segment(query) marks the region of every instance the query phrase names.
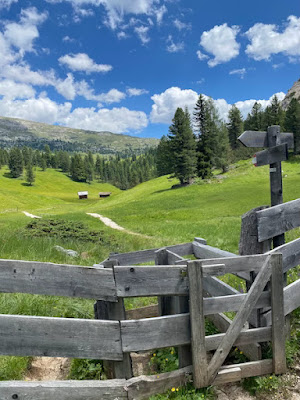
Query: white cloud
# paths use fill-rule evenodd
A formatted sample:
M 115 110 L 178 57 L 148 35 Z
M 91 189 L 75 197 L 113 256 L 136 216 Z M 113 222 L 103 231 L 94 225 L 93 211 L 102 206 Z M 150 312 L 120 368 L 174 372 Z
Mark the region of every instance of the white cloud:
M 62 40 L 65 42 L 71 42 L 69 43 L 75 42 L 75 39 L 70 37 L 67 35 L 68 36 L 64 36 Z
M 76 88 L 75 88 L 73 75 L 70 73 L 68 73 L 67 76 L 68 77 L 64 80 L 57 81 L 55 87 L 57 92 L 67 99 L 68 100 L 74 100 L 76 96 Z
M 37 98 L 32 98 L 25 100 L 15 100 L 15 101 L 4 99 L 0 100 L 0 115 L 10 117 L 32 120 L 32 121 L 43 122 L 52 124 L 64 119 L 69 115 L 71 108 L 71 103 L 58 104 L 54 102 L 48 98 L 42 97 Z
M 192 27 L 190 23 L 185 23 L 176 18 L 173 23 L 176 28 L 180 31 L 185 30 L 190 30 Z
M 56 81 L 55 74 L 53 70 L 45 71 L 32 71 L 29 65 L 24 63 L 22 64 L 13 64 L 6 68 L 0 69 L 0 76 L 19 82 L 33 85 L 42 86 L 54 86 Z
M 9 80 L 3 79 L 5 80 L 0 80 L 0 96 L 2 96 L 6 99 L 22 99 L 35 96 L 35 90 L 29 85 L 14 82 L 13 80 Z
M 148 126 L 148 120 L 146 114 L 141 111 L 133 111 L 123 107 L 119 108 L 107 109 L 104 108 L 97 111 L 95 108 L 77 108 L 65 118 L 61 122 L 65 125 L 71 127 L 89 130 L 103 131 L 111 131 L 115 133 L 126 133 L 132 130 L 138 131 Z
M 15 61 L 18 57 L 18 55 L 12 51 L 12 50 L 4 37 L 0 31 L 0 67 L 3 67 L 10 63 Z M 5 70 L 7 68 L 2 68 L 0 71 L 1 73 L 1 70 Z
M 236 37 L 240 29 L 236 26 L 229 27 L 226 22 L 222 25 L 217 25 L 209 31 L 204 31 L 201 36 L 200 44 L 206 51 L 214 56 L 214 58 L 208 61 L 208 66 L 213 67 L 221 63 L 227 62 L 236 57 L 239 53 L 240 44 L 236 41 Z
M 246 72 L 246 68 L 242 68 L 240 69 L 235 69 L 230 71 L 229 74 L 232 75 L 239 75 L 241 79 L 243 79 L 247 71 Z
M 87 100 L 97 101 L 98 103 L 98 107 L 102 107 L 102 103 L 110 104 L 114 103 L 118 103 L 126 97 L 126 94 L 114 88 L 110 90 L 106 93 L 95 94 L 94 89 L 90 87 L 88 83 L 83 80 L 79 82 L 78 81 L 75 85 L 76 89 L 76 94 L 82 96 Z
M 118 32 L 117 35 L 118 39 L 125 39 L 129 36 L 128 35 L 126 32 L 122 31 Z
M 194 91 L 190 89 L 185 89 L 183 90 L 178 87 L 172 87 L 159 94 L 154 94 L 151 98 L 154 102 L 150 116 L 151 122 L 156 123 L 161 123 L 170 124 L 175 112 L 178 107 L 182 107 L 183 109 L 186 105 L 191 113 L 198 98 L 198 94 Z
M 288 22 L 285 28 L 282 32 L 278 32 L 278 27 L 273 24 L 269 24 L 257 23 L 246 32 L 246 35 L 251 42 L 246 49 L 246 53 L 252 58 L 258 61 L 263 60 L 270 60 L 271 55 L 274 54 L 282 53 L 289 56 L 300 56 L 300 17 L 292 16 L 288 16 Z
M 147 44 L 150 40 L 150 37 L 148 35 L 149 27 L 143 26 L 138 26 L 140 27 L 135 27 L 134 30 L 137 34 L 143 45 Z
M 33 46 L 34 40 L 39 37 L 39 32 L 37 28 L 38 25 L 45 21 L 47 17 L 47 13 L 39 13 L 35 7 L 32 7 L 21 11 L 20 23 L 13 22 L 5 24 L 4 37 L 8 44 L 15 47 L 20 50 L 22 56 L 26 51 L 30 52 L 33 51 Z
M 63 56 L 59 58 L 59 62 L 68 66 L 71 70 L 76 71 L 82 71 L 87 73 L 88 74 L 92 72 L 99 72 L 104 73 L 108 72 L 112 70 L 112 66 L 111 65 L 103 64 L 96 64 L 87 54 L 83 53 L 79 53 L 75 54 L 71 54 Z
M 164 14 L 167 13 L 167 9 L 165 5 L 164 5 L 159 8 L 155 9 L 154 11 L 156 18 L 157 23 L 159 26 L 162 22 Z
M 0 0 L 0 9 L 3 8 L 8 8 L 14 3 L 18 2 L 18 0 Z
M 152 110 L 150 116 L 151 123 L 158 123 L 171 124 L 172 119 L 177 108 L 180 107 L 182 108 L 187 107 L 191 115 L 192 115 L 198 96 L 196 92 L 190 89 L 181 89 L 177 87 L 172 87 L 161 93 L 153 95 L 151 98 L 153 101 Z M 240 110 L 245 119 L 256 101 L 260 103 L 264 109 L 270 104 L 273 96 L 272 95 L 269 99 L 265 100 L 252 99 L 243 101 L 239 101 L 235 104 Z M 213 99 L 215 105 L 221 118 L 226 121 L 228 117 L 228 113 L 232 105 L 224 99 Z M 282 92 L 276 93 L 279 100 L 282 100 L 286 95 Z
M 127 92 L 129 96 L 130 97 L 134 96 L 138 96 L 149 93 L 148 90 L 144 89 L 133 88 L 129 88 L 128 87 Z
M 184 43 L 182 42 L 175 43 L 173 40 L 172 35 L 169 35 L 167 39 L 167 48 L 166 48 L 168 52 L 173 53 L 179 52 L 183 50 L 184 50 Z
M 205 54 L 203 54 L 199 49 L 196 53 L 199 60 L 202 61 L 209 58 L 209 56 Z
M 71 111 L 72 106 L 70 102 L 66 102 L 62 104 L 57 103 L 44 96 L 37 98 L 32 98 L 25 100 L 17 100 L 13 101 L 5 98 L 0 100 L 0 115 L 4 116 L 24 119 L 52 124 L 58 124 L 70 127 L 96 131 L 111 131 L 117 133 L 127 133 L 131 131 L 139 131 L 148 126 L 148 119 L 145 113 L 141 111 L 130 110 L 124 107 L 109 109 L 102 109 L 98 110 L 94 108 L 77 108 Z

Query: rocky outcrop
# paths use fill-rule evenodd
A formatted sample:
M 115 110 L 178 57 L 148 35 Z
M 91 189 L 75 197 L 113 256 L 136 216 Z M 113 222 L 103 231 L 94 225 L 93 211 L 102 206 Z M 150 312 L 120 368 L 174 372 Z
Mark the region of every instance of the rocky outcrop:
M 283 99 L 281 104 L 282 104 L 283 109 L 287 109 L 290 102 L 293 98 L 295 98 L 300 101 L 300 79 L 297 81 L 296 81 L 293 85 L 288 91 L 284 99 Z

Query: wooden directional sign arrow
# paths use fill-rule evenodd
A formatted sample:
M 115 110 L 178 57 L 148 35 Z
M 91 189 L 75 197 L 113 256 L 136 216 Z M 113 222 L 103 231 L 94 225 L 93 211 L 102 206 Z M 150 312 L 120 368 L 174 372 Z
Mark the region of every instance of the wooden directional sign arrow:
M 285 143 L 274 147 L 271 147 L 265 150 L 256 153 L 253 159 L 253 164 L 258 167 L 261 166 L 270 164 L 282 161 L 286 161 L 288 158 L 288 145 L 289 144 Z
M 244 131 L 243 134 L 238 137 L 238 139 L 244 146 L 249 147 L 269 147 L 270 145 L 268 142 L 268 136 L 267 132 L 261 131 Z M 282 132 L 280 134 L 280 143 L 287 143 L 290 149 L 294 147 L 293 134 L 294 133 Z

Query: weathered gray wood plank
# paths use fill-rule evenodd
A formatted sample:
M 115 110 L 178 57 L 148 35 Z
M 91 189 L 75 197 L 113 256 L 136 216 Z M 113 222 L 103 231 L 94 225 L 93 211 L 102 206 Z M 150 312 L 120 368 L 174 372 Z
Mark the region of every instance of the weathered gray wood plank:
M 84 358 L 111 360 L 123 360 L 121 344 L 120 329 L 119 322 L 111 321 L 64 318 L 37 317 L 21 316 L 0 315 L 0 354 L 5 355 L 28 356 L 38 356 Z
M 298 279 L 298 280 L 289 285 L 284 288 L 284 314 L 285 316 L 289 314 L 294 310 L 299 307 L 300 307 L 300 279 Z
M 123 351 L 126 352 L 145 351 L 157 348 L 170 347 L 190 344 L 191 339 L 190 322 L 190 318 L 189 314 L 178 314 L 180 315 L 167 316 L 154 318 L 135 320 L 121 321 L 121 328 Z M 239 347 L 254 342 L 262 342 L 270 340 L 271 336 L 271 326 L 264 328 L 257 328 L 249 330 L 243 330 L 238 337 L 234 345 Z M 206 336 L 206 346 L 207 350 L 216 349 L 221 342 L 225 334 L 222 334 Z M 231 320 L 225 320 L 223 326 L 216 324 L 219 329 L 225 331 L 228 329 Z M 213 317 L 213 322 L 215 322 Z
M 184 345 L 190 343 L 190 318 L 189 314 L 178 314 L 180 315 L 175 315 L 146 319 L 121 321 L 121 329 L 123 352 L 139 351 L 144 351 L 159 348 Z
M 189 293 L 189 297 L 191 333 L 191 341 L 193 365 L 193 382 L 195 387 L 199 388 L 207 386 L 208 382 L 207 367 L 207 358 L 205 344 L 205 325 L 204 312 L 203 295 L 204 297 L 203 288 L 203 273 L 201 261 L 190 261 L 188 264 L 188 274 L 190 290 Z
M 295 228 L 300 226 L 300 198 L 286 203 L 277 205 L 261 211 L 257 211 L 258 221 L 258 238 L 260 242 L 281 234 Z
M 7 260 L 0 260 L 0 292 L 13 293 L 27 293 L 48 295 L 78 297 L 100 299 L 116 301 L 116 291 L 114 279 L 112 271 L 102 269 L 93 267 L 85 267 L 70 265 L 64 265 L 49 263 L 29 261 Z
M 176 266 L 161 266 L 146 266 L 128 267 L 124 266 L 114 267 L 117 290 L 117 295 L 121 297 L 155 296 L 188 295 L 188 281 L 186 275 L 186 267 Z
M 184 385 L 191 380 L 191 366 L 190 366 L 171 372 L 156 375 L 148 376 L 142 376 L 135 378 L 133 378 L 129 381 L 127 381 L 126 389 L 128 392 L 128 399 L 131 400 L 149 399 L 150 396 L 156 394 L 163 393 L 170 389 L 174 387 L 176 388 Z
M 284 311 L 283 288 L 282 256 L 281 254 L 274 254 L 272 262 L 271 293 L 272 309 L 272 338 L 273 360 L 273 365 L 275 374 L 281 374 L 286 372 L 285 338 L 285 324 Z
M 168 259 L 168 264 L 171 265 L 177 263 L 177 264 L 181 262 L 185 265 L 187 262 L 188 261 L 184 258 L 169 250 L 166 250 Z
M 252 271 L 259 272 L 268 256 L 269 255 L 250 255 L 234 257 L 218 258 L 214 258 L 206 260 L 202 260 L 203 270 L 203 276 L 212 275 L 223 275 L 229 273 L 235 274 L 239 272 L 248 272 Z
M 234 363 L 234 367 L 242 369 L 241 370 L 241 378 L 247 378 L 253 376 L 259 376 L 273 373 L 272 359 L 267 359 L 265 360 L 255 361 L 251 362 L 236 364 L 235 365 Z M 229 369 L 230 370 L 233 366 L 233 365 L 227 365 L 229 366 L 224 366 L 220 368 L 220 372 L 222 372 Z M 214 386 L 215 385 L 219 384 L 218 379 L 218 374 L 214 382 Z
M 243 302 L 232 323 L 229 327 L 226 334 L 217 350 L 216 351 L 208 367 L 208 371 L 209 381 L 212 382 L 215 378 L 219 369 L 226 358 L 233 344 L 236 340 L 251 312 L 258 299 L 262 295 L 263 290 L 270 278 L 271 273 L 272 261 L 273 256 L 269 256 L 266 260 L 264 265 L 261 269 L 249 291 L 248 295 Z
M 257 167 L 266 165 L 283 161 L 286 161 L 288 158 L 288 147 L 286 143 L 271 147 L 267 149 L 256 153 L 254 157 L 256 158 L 255 162 L 255 166 L 257 166 Z
M 283 263 L 283 272 L 286 272 L 292 268 L 293 268 L 300 264 L 300 239 L 295 239 L 295 240 L 277 247 L 269 252 L 269 254 L 277 253 L 281 253 L 283 257 L 282 261 Z
M 193 252 L 196 258 L 203 259 L 223 258 L 230 257 L 238 257 L 236 254 L 232 253 L 207 245 L 202 244 L 194 241 L 192 244 L 193 248 Z M 250 278 L 250 273 L 241 272 L 240 273 L 236 273 L 236 275 L 243 279 L 249 280 Z
M 120 265 L 125 265 L 125 266 L 143 263 L 154 261 L 155 257 L 155 253 L 160 249 L 156 248 L 154 249 L 142 250 L 134 252 L 124 253 L 112 253 L 108 259 L 114 259 L 118 260 Z M 165 248 L 179 255 L 182 256 L 193 254 L 192 243 L 186 243 L 182 244 L 168 246 Z
M 1 400 L 10 400 L 14 399 L 25 400 L 93 400 L 100 400 L 127 399 L 127 393 L 125 389 L 126 380 L 113 380 L 99 381 L 95 380 L 91 381 L 86 380 L 80 381 L 73 380 L 71 381 L 68 380 L 64 381 L 40 381 L 36 382 L 14 381 L 0 381 L 0 386 Z

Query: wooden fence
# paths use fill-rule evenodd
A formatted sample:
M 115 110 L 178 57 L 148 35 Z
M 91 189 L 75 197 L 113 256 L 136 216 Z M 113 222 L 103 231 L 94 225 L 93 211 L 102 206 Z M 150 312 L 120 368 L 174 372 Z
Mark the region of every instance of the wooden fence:
M 286 367 L 284 346 L 285 338 L 284 317 L 300 306 L 300 280 L 283 288 L 283 273 L 300 264 L 300 238 L 260 255 L 239 256 L 210 246 L 201 238 L 195 238 L 194 242 L 162 248 L 122 254 L 114 254 L 98 265 L 90 267 L 12 260 L 0 260 L 0 292 L 12 293 L 16 292 L 97 299 L 94 320 L 22 316 L 18 315 L 0 315 L 0 355 L 54 356 L 108 360 L 116 379 L 104 381 L 80 381 L 32 382 L 15 381 L 0 382 L 1 399 L 44 400 L 65 399 L 142 399 L 193 380 L 195 387 L 237 381 L 245 377 L 284 372 Z M 179 348 L 180 369 L 174 372 L 148 376 L 132 377 L 130 353 L 174 346 Z M 300 211 L 300 200 L 257 211 L 258 241 L 264 241 L 299 225 L 296 218 Z M 159 317 L 127 320 L 123 302 L 124 297 L 159 296 Z M 248 293 L 240 293 L 217 277 L 228 273 L 237 275 L 247 282 L 249 289 Z M 232 346 L 237 346 L 248 356 L 250 362 L 231 365 L 223 365 Z M 273 348 L 273 360 L 261 360 L 259 343 L 271 341 Z M 205 337 L 204 317 L 210 318 L 222 333 Z M 254 319 L 255 310 L 264 310 L 264 319 Z M 223 314 L 229 311 L 237 312 L 233 321 Z M 156 261 L 156 265 L 140 266 L 134 264 Z M 207 352 L 215 351 L 211 361 L 207 360 Z M 274 230 L 270 231 L 267 227 L 275 222 Z M 263 291 L 269 281 L 268 290 Z

